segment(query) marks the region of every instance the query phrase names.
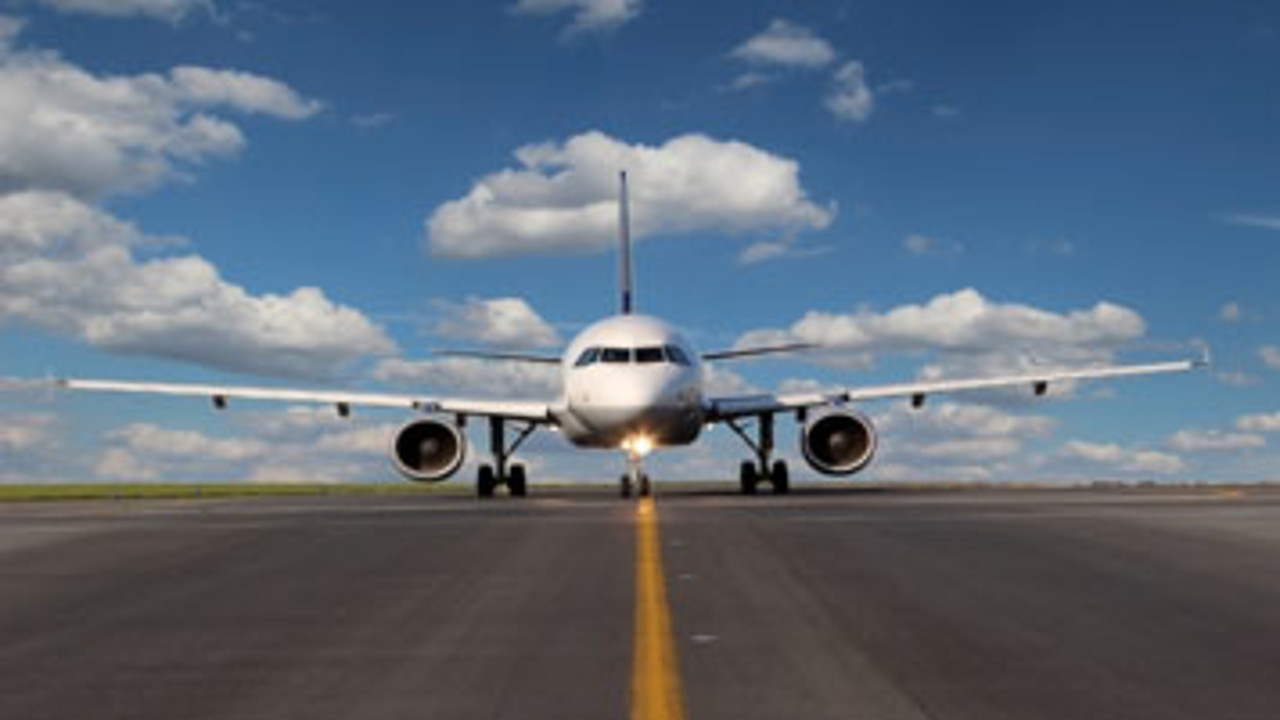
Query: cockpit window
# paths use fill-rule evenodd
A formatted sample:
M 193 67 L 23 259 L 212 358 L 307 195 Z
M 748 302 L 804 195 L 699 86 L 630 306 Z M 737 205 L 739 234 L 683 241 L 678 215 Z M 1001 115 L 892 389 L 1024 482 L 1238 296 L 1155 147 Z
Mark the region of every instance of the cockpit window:
M 664 355 L 662 346 L 653 346 L 649 347 L 641 347 L 636 349 L 635 354 L 636 363 L 660 363 L 664 361 Z
M 689 366 L 690 362 L 687 356 L 678 346 L 672 345 L 666 345 L 664 349 L 668 359 L 675 364 L 685 366 Z
M 598 361 L 601 350 L 597 347 L 590 347 L 583 351 L 575 363 L 575 367 L 583 367 L 593 364 Z
M 627 363 L 631 361 L 631 350 L 628 348 L 602 348 L 600 355 L 600 361 L 606 363 Z

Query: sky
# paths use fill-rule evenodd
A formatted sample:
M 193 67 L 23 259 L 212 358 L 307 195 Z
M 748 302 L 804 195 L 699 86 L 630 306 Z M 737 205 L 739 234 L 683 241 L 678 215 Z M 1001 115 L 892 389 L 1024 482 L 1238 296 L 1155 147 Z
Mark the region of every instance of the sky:
M 891 402 L 862 407 L 883 434 L 879 458 L 862 477 L 873 480 L 1245 482 L 1280 478 L 1280 11 L 1271 2 L 1081 2 L 1056 7 L 1007 1 L 665 2 L 661 0 L 525 0 L 380 3 L 198 0 L 7 0 L 0 16 L 0 482 L 229 479 L 397 481 L 384 453 L 403 414 L 369 411 L 341 421 L 328 409 L 243 403 L 216 413 L 200 400 L 51 394 L 41 380 L 48 375 L 388 390 L 475 397 L 554 398 L 557 379 L 544 368 L 439 357 L 431 351 L 454 346 L 554 353 L 590 322 L 615 311 L 616 172 L 629 171 L 640 311 L 673 321 L 703 350 L 786 340 L 820 343 L 820 353 L 715 365 L 707 378 L 714 394 L 835 387 L 1189 357 L 1212 350 L 1213 368 L 1187 375 L 1053 388 L 1046 399 L 1004 393 L 934 398 L 919 412 Z M 521 452 L 535 479 L 607 480 L 622 470 L 619 456 L 575 450 L 542 432 Z M 721 427 L 693 448 L 658 453 L 650 469 L 656 478 L 731 478 L 746 449 Z M 806 478 L 791 421 L 781 427 L 782 454 Z M 459 479 L 469 483 L 477 452 Z

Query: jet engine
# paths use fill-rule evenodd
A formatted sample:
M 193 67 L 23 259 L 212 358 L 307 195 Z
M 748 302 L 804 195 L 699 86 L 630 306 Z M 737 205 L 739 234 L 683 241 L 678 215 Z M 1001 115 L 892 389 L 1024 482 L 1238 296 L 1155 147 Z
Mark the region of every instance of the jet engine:
M 860 414 L 841 410 L 829 412 L 809 421 L 802 431 L 801 446 L 804 457 L 815 470 L 828 475 L 850 475 L 862 469 L 871 461 L 877 446 L 877 433 L 870 419 Z
M 465 457 L 466 443 L 461 431 L 452 424 L 432 419 L 417 419 L 406 424 L 397 431 L 392 440 L 392 457 L 397 470 L 407 479 L 418 482 L 435 482 L 447 479 L 461 466 Z

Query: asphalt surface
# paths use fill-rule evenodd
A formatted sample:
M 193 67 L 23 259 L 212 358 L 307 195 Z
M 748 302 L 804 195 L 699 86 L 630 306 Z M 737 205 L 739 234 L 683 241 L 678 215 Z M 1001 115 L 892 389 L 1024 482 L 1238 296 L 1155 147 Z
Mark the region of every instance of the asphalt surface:
M 87 718 L 628 718 L 636 596 L 636 508 L 603 490 L 484 503 L 465 497 L 344 498 L 62 503 L 0 506 L 0 719 Z M 1280 493 L 1273 491 L 801 492 L 784 497 L 669 491 L 657 500 L 661 561 L 686 714 L 692 720 L 767 718 L 1274 718 L 1280 715 Z

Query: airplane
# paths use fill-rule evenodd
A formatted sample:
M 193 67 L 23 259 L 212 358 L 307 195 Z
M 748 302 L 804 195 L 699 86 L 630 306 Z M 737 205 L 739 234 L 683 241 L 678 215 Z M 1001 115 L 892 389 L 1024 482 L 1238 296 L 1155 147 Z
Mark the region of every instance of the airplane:
M 865 401 L 902 398 L 918 409 L 930 395 L 1022 386 L 1043 397 L 1052 383 L 1182 372 L 1207 364 L 1208 359 L 1056 370 L 1018 375 L 915 382 L 818 392 L 774 393 L 721 397 L 707 394 L 703 362 L 803 351 L 815 346 L 799 343 L 699 352 L 671 323 L 635 312 L 626 171 L 619 173 L 619 270 L 620 302 L 618 312 L 583 329 L 559 357 L 503 352 L 457 351 L 445 354 L 504 362 L 523 362 L 559 365 L 563 395 L 550 401 L 485 400 L 417 395 L 68 378 L 55 381 L 62 389 L 208 397 L 216 409 L 225 409 L 230 399 L 329 404 L 344 418 L 357 406 L 401 408 L 419 413 L 397 430 L 390 440 L 391 462 L 403 477 L 416 482 L 438 482 L 452 477 L 462 465 L 467 453 L 465 425 L 472 418 L 488 421 L 490 461 L 477 467 L 476 494 L 488 499 L 503 485 L 511 496 L 526 496 L 529 478 L 524 465 L 511 460 L 514 453 L 539 427 L 555 430 L 576 447 L 623 451 L 628 467 L 618 481 L 621 496 L 652 494 L 651 478 L 643 469 L 643 458 L 655 449 L 691 445 L 711 425 L 724 424 L 745 442 L 753 457 L 739 464 L 740 492 L 753 495 L 764 482 L 778 495 L 791 489 L 787 462 L 773 459 L 775 417 L 791 413 L 801 427 L 800 446 L 805 461 L 817 472 L 831 476 L 850 476 L 869 466 L 879 445 L 875 424 L 855 406 Z

